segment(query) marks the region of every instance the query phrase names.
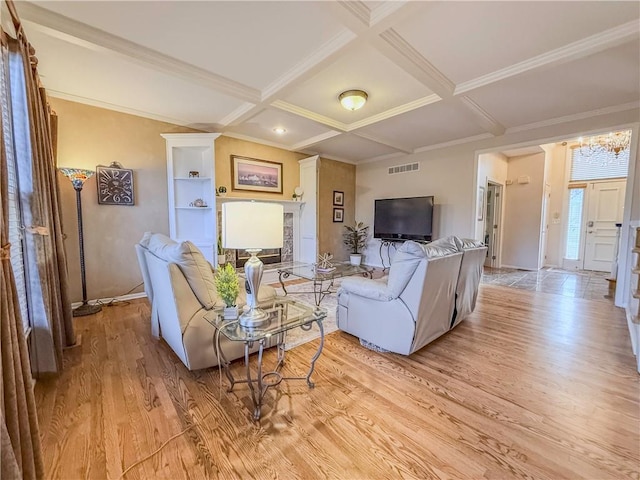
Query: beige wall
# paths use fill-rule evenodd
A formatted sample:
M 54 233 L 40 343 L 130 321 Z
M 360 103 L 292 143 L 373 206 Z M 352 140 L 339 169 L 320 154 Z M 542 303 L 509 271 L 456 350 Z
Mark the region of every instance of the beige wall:
M 355 223 L 355 175 L 356 169 L 355 165 L 324 159 L 320 160 L 318 196 L 318 211 L 319 253 L 332 253 L 335 260 L 347 260 L 349 256 L 347 249 L 342 242 L 343 226 Z M 344 206 L 339 208 L 344 208 L 344 223 L 333 223 L 333 194 L 334 190 L 344 192 Z
M 307 155 L 230 137 L 222 136 L 215 141 L 216 175 L 216 187 L 227 186 L 227 197 L 259 198 L 291 200 L 294 190 L 299 184 L 299 167 L 298 160 L 308 157 Z M 283 194 L 245 191 L 233 191 L 231 173 L 231 155 L 245 156 L 251 158 L 277 162 L 283 164 Z
M 504 207 L 504 222 L 502 256 L 502 266 L 507 266 L 532 270 L 537 270 L 540 251 L 540 236 L 542 216 L 542 204 L 544 187 L 545 153 L 522 156 L 508 159 L 508 178 L 514 182 L 506 187 Z M 529 183 L 520 184 L 517 179 L 522 176 L 526 176 L 530 179 Z
M 450 235 L 473 237 L 476 231 L 475 205 L 477 182 L 477 168 L 476 161 L 478 154 L 536 144 L 541 144 L 578 136 L 585 132 L 612 130 L 632 126 L 637 133 L 640 110 L 633 109 L 610 113 L 540 127 L 509 132 L 504 135 L 388 159 L 377 162 L 358 165 L 356 174 L 357 190 L 356 216 L 369 223 L 373 221 L 373 199 L 431 194 L 435 195 L 434 224 L 434 238 Z M 420 162 L 420 171 L 415 174 L 387 175 L 388 166 Z M 637 168 L 631 211 L 631 219 L 640 219 L 640 168 Z M 380 265 L 378 241 L 370 241 L 367 250 L 367 263 Z M 637 164 L 638 158 L 633 150 L 631 161 Z
M 135 288 L 142 280 L 135 253 L 134 246 L 146 230 L 169 234 L 165 140 L 160 135 L 164 133 L 196 132 L 194 130 L 166 123 L 58 99 L 52 98 L 51 103 L 58 116 L 58 166 L 77 167 L 94 170 L 98 164 L 108 166 L 113 160 L 134 171 L 135 206 L 98 205 L 95 176 L 86 182 L 81 195 L 82 199 L 87 288 L 89 299 L 105 298 L 142 291 L 141 287 Z M 216 166 L 216 186 L 226 185 L 229 197 L 280 199 L 291 200 L 294 189 L 299 185 L 299 161 L 307 155 L 221 135 L 215 142 Z M 283 194 L 273 194 L 258 192 L 234 192 L 231 188 L 231 154 L 283 163 Z M 63 218 L 72 300 L 82 300 L 75 192 L 67 178 L 59 173 L 63 210 Z M 343 190 L 345 194 L 345 212 L 347 221 L 353 221 L 355 200 L 355 166 L 322 159 L 324 164 L 321 170 L 321 192 L 330 190 L 330 198 L 321 201 L 320 206 L 331 205 L 333 190 Z M 335 250 L 335 237 L 343 224 L 333 224 L 331 216 L 320 220 L 320 232 L 332 247 L 323 247 L 322 252 Z M 330 173 L 334 167 L 338 174 Z
M 95 170 L 97 165 L 107 165 L 116 160 L 124 167 L 134 170 L 135 206 L 98 205 L 95 176 L 86 182 L 81 194 L 82 202 L 87 287 L 89 299 L 109 297 L 126 293 L 142 281 L 133 247 L 145 231 L 154 231 L 168 234 L 167 189 L 165 142 L 159 134 L 186 132 L 193 130 L 161 122 L 54 98 L 50 102 L 58 115 L 58 166 L 77 167 Z M 65 243 L 68 259 L 68 267 L 73 301 L 82 300 L 81 290 L 75 190 L 65 176 L 58 174 L 62 197 L 64 230 L 67 236 Z

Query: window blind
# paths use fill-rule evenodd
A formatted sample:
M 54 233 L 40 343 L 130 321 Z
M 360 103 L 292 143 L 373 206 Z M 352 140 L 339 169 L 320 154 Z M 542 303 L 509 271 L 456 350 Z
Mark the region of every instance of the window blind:
M 580 147 L 573 147 L 572 152 L 571 181 L 593 180 L 617 178 L 626 178 L 628 170 L 630 149 L 628 148 L 618 154 L 618 159 L 613 152 L 598 151 L 586 156 Z
M 30 325 L 28 306 L 24 256 L 23 250 L 22 233 L 22 224 L 20 210 L 19 199 L 20 195 L 17 174 L 13 154 L 8 157 L 8 214 L 9 220 L 8 227 L 8 239 L 11 245 L 10 250 L 10 259 L 15 280 L 24 330 L 28 333 Z

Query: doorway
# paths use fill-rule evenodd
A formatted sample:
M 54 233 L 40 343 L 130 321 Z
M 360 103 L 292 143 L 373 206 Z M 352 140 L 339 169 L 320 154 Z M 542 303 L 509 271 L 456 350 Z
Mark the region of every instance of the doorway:
M 569 214 L 567 230 L 565 261 L 565 268 L 606 272 L 611 271 L 615 260 L 619 238 L 619 232 L 616 224 L 622 222 L 623 210 L 626 186 L 626 178 L 612 181 L 601 181 L 570 185 L 569 194 Z
M 487 267 L 496 268 L 500 266 L 500 239 L 502 203 L 502 185 L 488 180 L 487 185 L 486 212 L 484 226 L 484 242 L 488 248 L 487 255 L 484 265 Z

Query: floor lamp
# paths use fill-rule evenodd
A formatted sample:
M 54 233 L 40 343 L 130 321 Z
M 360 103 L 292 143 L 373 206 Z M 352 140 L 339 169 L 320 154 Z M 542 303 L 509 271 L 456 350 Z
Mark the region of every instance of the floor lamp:
M 90 305 L 87 300 L 86 278 L 84 254 L 83 228 L 82 217 L 81 192 L 85 181 L 94 175 L 95 171 L 73 168 L 60 168 L 61 172 L 70 179 L 76 192 L 76 199 L 78 222 L 78 228 L 81 272 L 82 288 L 82 305 L 73 310 L 73 316 L 76 317 L 94 314 L 102 310 L 101 305 Z

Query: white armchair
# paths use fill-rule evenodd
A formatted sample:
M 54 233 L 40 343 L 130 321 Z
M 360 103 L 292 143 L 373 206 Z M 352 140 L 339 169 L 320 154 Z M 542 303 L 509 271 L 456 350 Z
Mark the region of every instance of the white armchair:
M 375 280 L 353 277 L 345 278 L 338 292 L 337 324 L 338 328 L 386 350 L 406 355 L 413 353 L 451 329 L 474 309 L 486 247 L 468 244 L 454 236 L 424 246 L 412 241 L 405 242 L 398 250 L 393 259 L 387 278 Z M 466 261 L 463 245 L 467 246 L 471 253 Z M 463 263 L 465 274 L 461 276 Z
M 213 343 L 215 328 L 205 320 L 205 316 L 212 308 L 225 306 L 216 291 L 213 270 L 198 248 L 189 241 L 178 243 L 163 235 L 147 233 L 136 247 L 139 262 L 145 285 L 145 290 L 152 306 L 151 325 L 153 335 L 164 339 L 187 367 L 190 371 L 215 366 L 219 363 Z M 221 345 L 228 360 L 239 358 L 244 354 L 244 345 L 240 342 L 230 342 L 221 335 Z M 258 302 L 263 304 L 273 301 L 276 296 L 275 289 L 265 285 L 260 287 L 258 295 Z M 246 304 L 246 294 L 242 288 L 237 303 L 240 308 Z

